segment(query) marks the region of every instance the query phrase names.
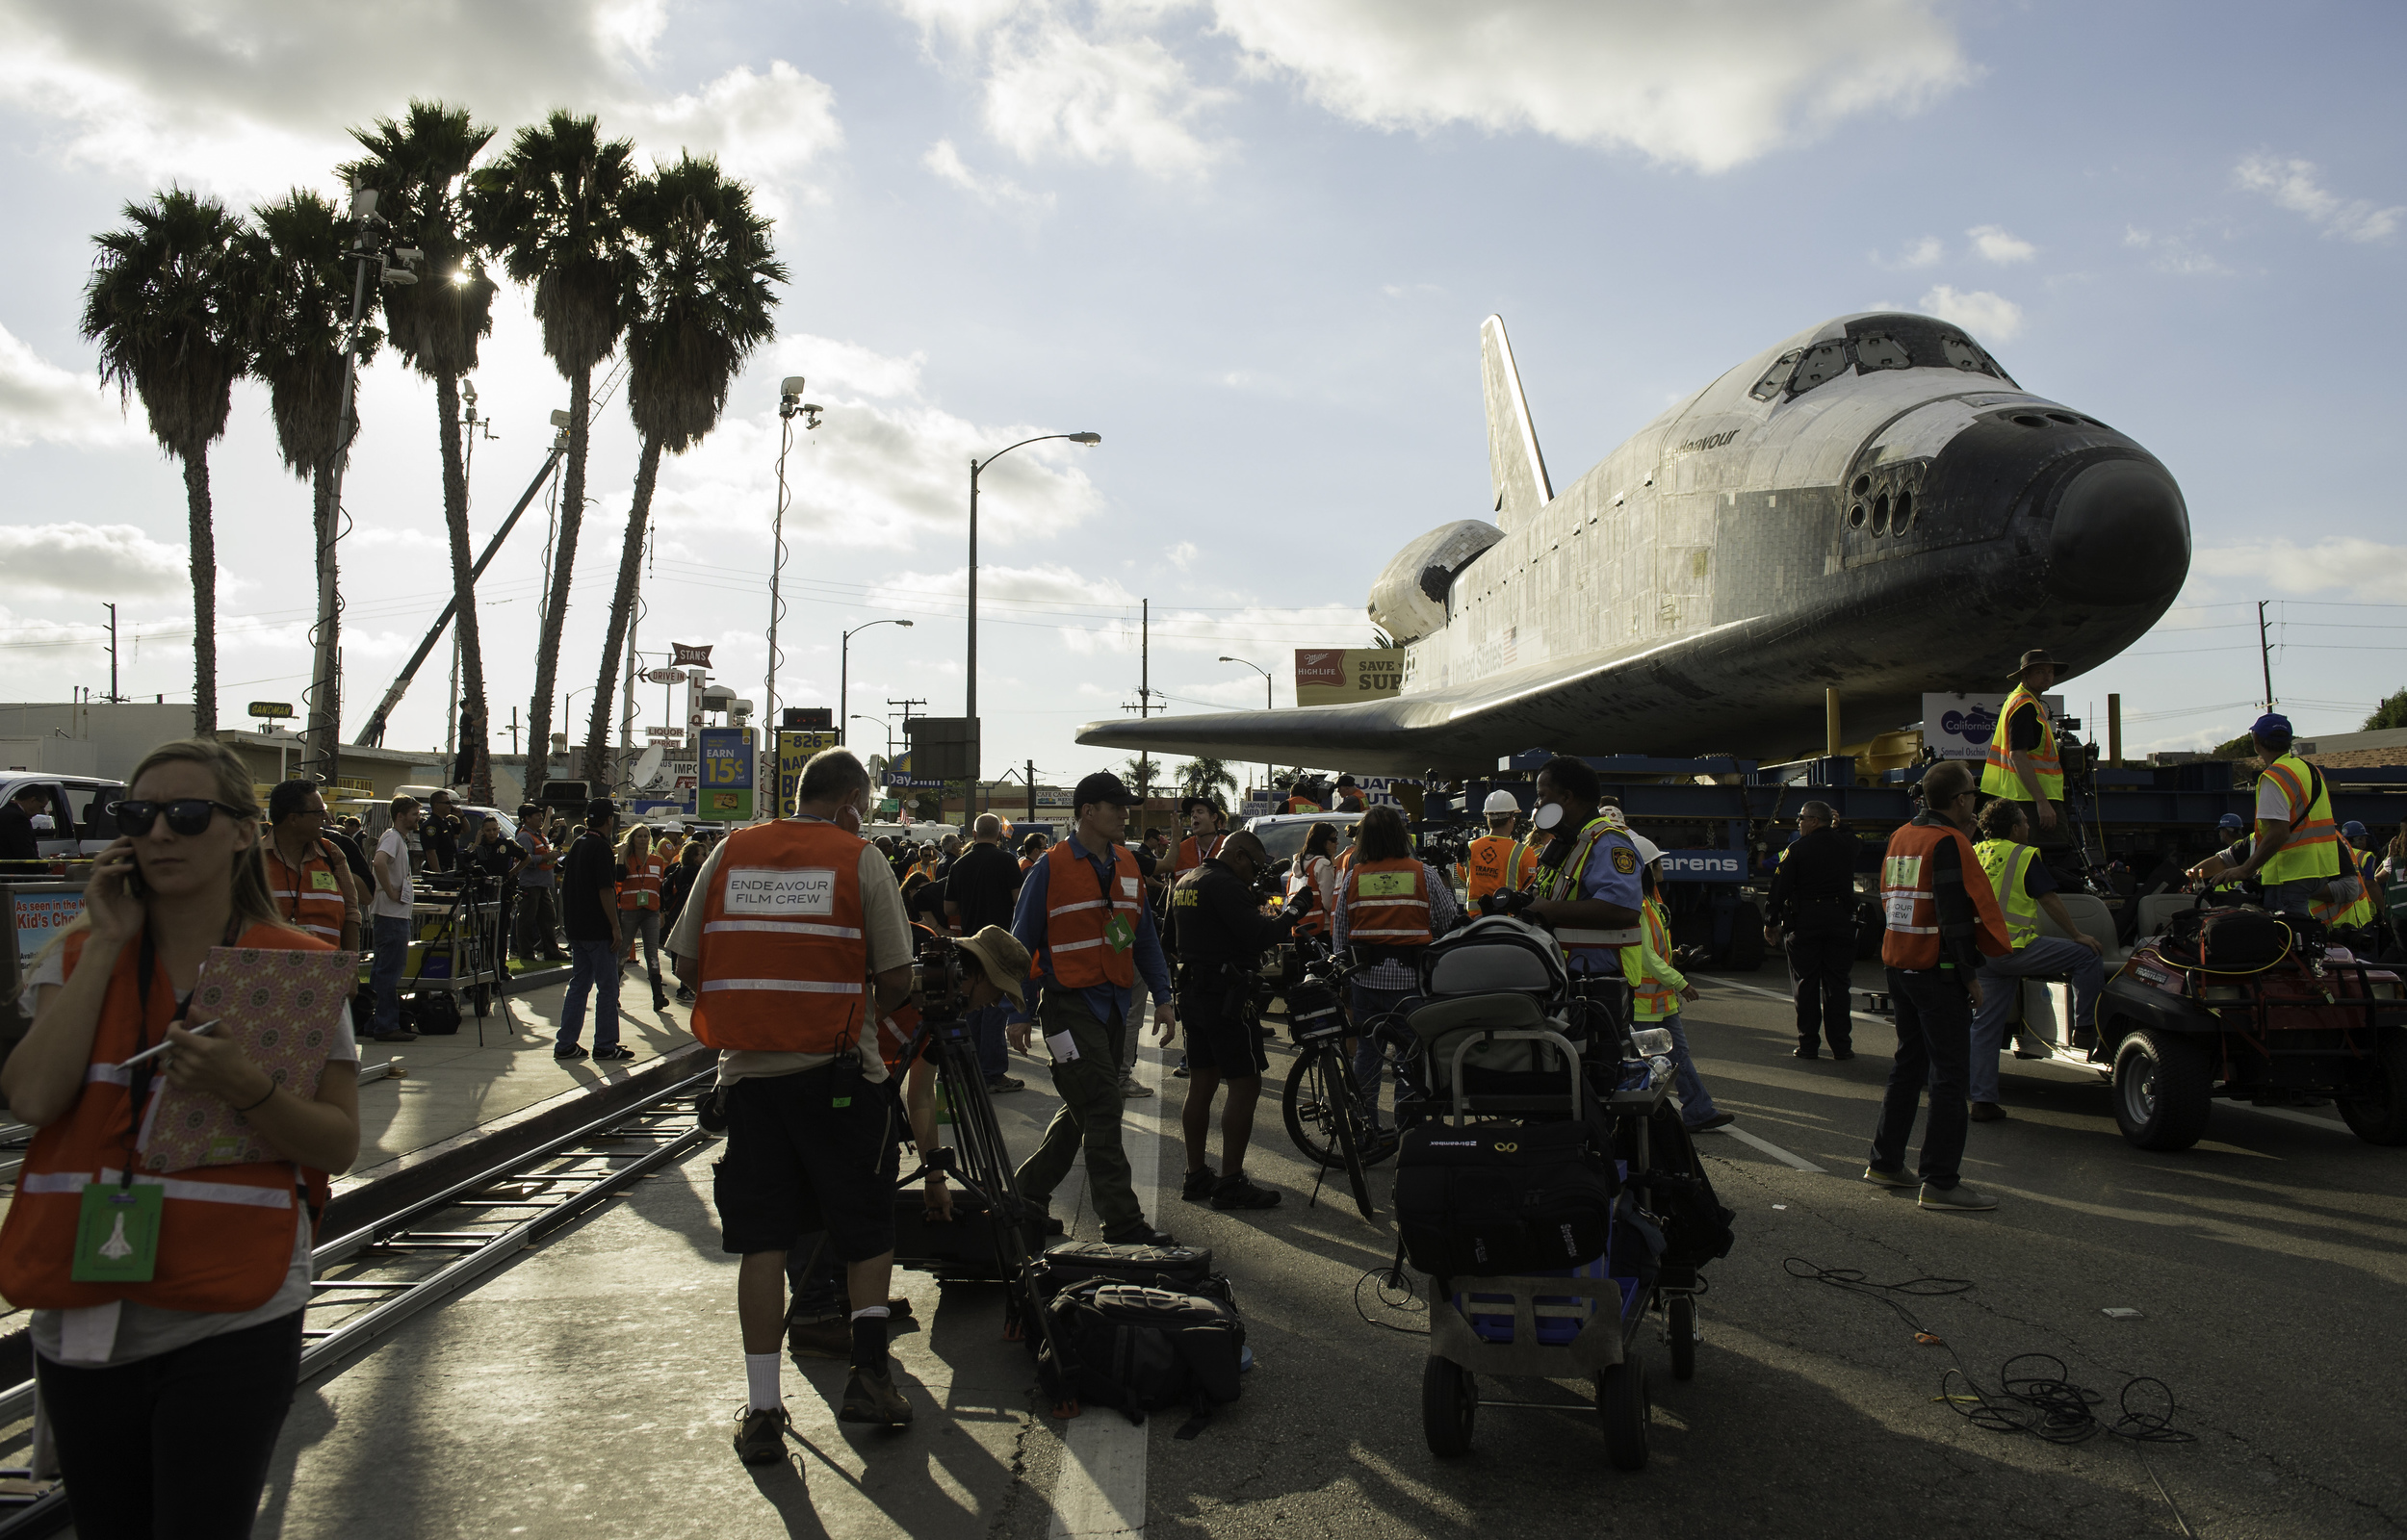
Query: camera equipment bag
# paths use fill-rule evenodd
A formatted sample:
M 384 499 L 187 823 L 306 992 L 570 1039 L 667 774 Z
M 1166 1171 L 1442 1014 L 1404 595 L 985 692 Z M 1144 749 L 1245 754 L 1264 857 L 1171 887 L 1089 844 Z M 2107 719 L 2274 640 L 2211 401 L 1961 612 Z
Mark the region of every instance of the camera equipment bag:
M 1664 1241 L 1661 1261 L 1667 1271 L 1676 1270 L 1693 1274 L 1695 1269 L 1728 1254 L 1734 1242 L 1734 1212 L 1721 1205 L 1676 1108 L 1667 1102 L 1656 1109 L 1648 1125 L 1651 1159 L 1649 1169 L 1630 1172 L 1629 1185 L 1643 1192 L 1645 1207 L 1660 1220 Z
M 1176 1436 L 1192 1439 L 1203 1430 L 1215 1407 L 1232 1402 L 1239 1397 L 1245 1332 L 1234 1307 L 1220 1297 L 1096 1277 L 1064 1290 L 1046 1306 L 1051 1318 L 1050 1341 L 1040 1350 L 1040 1370 L 1054 1389 L 1086 1403 L 1116 1407 L 1139 1424 L 1147 1412 L 1183 1406 L 1191 1415 Z
M 1434 1121 L 1406 1133 L 1399 1153 L 1395 1198 L 1401 1243 L 1414 1269 L 1433 1276 L 1521 1274 L 1580 1266 L 1604 1253 L 1609 1242 L 1618 1185 L 1613 1163 L 1594 1146 L 1585 1122 L 1492 1123 L 1460 1128 Z
M 1233 1297 L 1228 1280 L 1212 1270 L 1213 1254 L 1208 1248 L 1115 1244 L 1099 1241 L 1061 1241 L 1048 1245 L 1036 1264 L 1037 1297 L 1047 1300 L 1074 1286 L 1098 1278 L 1192 1294 L 1204 1294 L 1229 1302 Z

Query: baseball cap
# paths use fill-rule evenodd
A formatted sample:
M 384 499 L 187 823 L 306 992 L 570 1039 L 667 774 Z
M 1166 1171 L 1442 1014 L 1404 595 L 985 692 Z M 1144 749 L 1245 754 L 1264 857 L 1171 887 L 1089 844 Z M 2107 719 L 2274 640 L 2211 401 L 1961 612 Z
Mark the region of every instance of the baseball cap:
M 585 806 L 585 813 L 588 818 L 604 815 L 613 815 L 619 810 L 613 800 L 606 797 L 590 799 Z
M 1098 771 L 1085 776 L 1077 783 L 1073 794 L 1073 809 L 1095 803 L 1109 802 L 1124 807 L 1138 806 L 1138 800 L 1116 774 L 1106 771 Z
M 2342 834 L 2352 840 L 2365 838 L 2368 831 L 2361 821 L 2351 820 L 2342 825 Z
M 1024 946 L 1008 931 L 999 926 L 989 925 L 958 943 L 960 949 L 974 957 L 996 986 L 1024 1010 L 1025 1006 L 1025 983 L 1030 971 L 1030 957 Z
M 2263 715 L 2252 724 L 2250 731 L 2254 736 L 2288 736 L 2293 732 L 2292 725 L 2287 717 L 2277 713 L 2268 712 Z
M 2227 812 L 2218 819 L 2218 830 L 2238 830 L 2245 827 L 2245 822 L 2239 814 Z
M 1490 792 L 1483 805 L 1484 814 L 1518 813 L 1520 809 L 1517 801 L 1510 791 L 1500 788 Z

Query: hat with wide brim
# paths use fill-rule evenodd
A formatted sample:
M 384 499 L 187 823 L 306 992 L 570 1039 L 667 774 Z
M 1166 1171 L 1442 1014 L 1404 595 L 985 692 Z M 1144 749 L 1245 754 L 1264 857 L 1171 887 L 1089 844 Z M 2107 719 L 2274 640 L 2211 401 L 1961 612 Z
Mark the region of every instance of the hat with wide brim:
M 1030 969 L 1029 953 L 1011 933 L 998 926 L 989 925 L 958 943 L 960 949 L 974 957 L 996 986 L 1024 1010 L 1026 1005 L 1025 988 Z
M 2055 668 L 2060 666 L 2045 649 L 2032 649 L 2024 653 L 2019 663 L 2008 677 L 2016 679 L 2032 668 L 2041 666 Z

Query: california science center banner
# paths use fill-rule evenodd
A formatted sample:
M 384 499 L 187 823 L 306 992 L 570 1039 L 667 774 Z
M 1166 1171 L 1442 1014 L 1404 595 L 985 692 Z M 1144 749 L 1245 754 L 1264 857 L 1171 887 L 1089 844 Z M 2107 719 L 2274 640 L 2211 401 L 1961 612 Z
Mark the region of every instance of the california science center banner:
M 1924 743 L 1941 758 L 1982 759 L 2009 692 L 1970 694 L 1926 694 L 1922 697 Z M 2052 717 L 2061 719 L 2064 697 L 2052 694 L 2042 697 Z
M 1402 649 L 1338 649 L 1295 651 L 1296 702 L 1300 706 L 1345 705 L 1400 693 L 1405 654 Z

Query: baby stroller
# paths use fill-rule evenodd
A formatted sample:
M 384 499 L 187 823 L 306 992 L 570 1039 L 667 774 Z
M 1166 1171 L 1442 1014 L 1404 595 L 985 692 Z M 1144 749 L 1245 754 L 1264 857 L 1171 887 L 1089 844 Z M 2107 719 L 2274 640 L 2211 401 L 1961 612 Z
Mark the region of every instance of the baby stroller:
M 1482 1397 L 1479 1377 L 1592 1380 L 1611 1462 L 1623 1471 L 1641 1470 L 1648 1459 L 1649 1390 L 1635 1344 L 1650 1311 L 1660 1316 L 1675 1379 L 1693 1375 L 1699 1266 L 1728 1252 L 1730 1212 L 1720 1206 L 1673 1106 L 1668 1032 L 1631 1030 L 1628 989 L 1619 979 L 1572 979 L 1549 932 L 1523 919 L 1492 914 L 1426 948 L 1419 964 L 1423 1001 L 1408 1017 L 1417 1044 L 1412 1095 L 1396 1108 L 1402 1138 L 1396 1194 L 1401 1255 L 1427 1277 L 1430 1329 L 1423 1386 L 1423 1431 L 1435 1454 L 1467 1453 L 1479 1406 L 1560 1408 L 1564 1402 Z

